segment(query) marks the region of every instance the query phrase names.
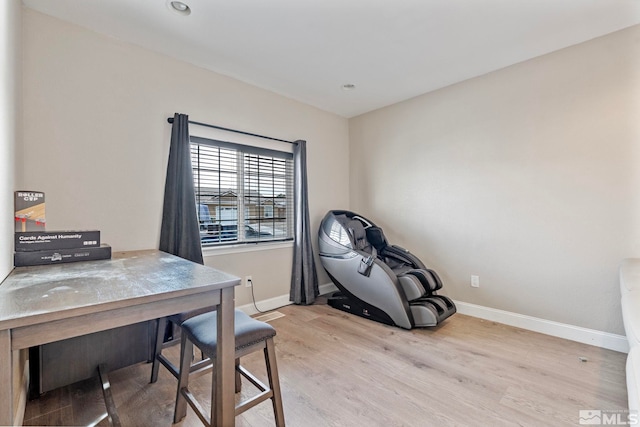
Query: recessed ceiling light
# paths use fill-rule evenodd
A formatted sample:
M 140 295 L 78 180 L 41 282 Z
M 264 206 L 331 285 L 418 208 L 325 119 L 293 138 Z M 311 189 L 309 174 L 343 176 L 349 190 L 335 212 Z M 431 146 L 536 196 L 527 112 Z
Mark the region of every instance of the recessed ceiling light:
M 188 15 L 192 12 L 190 8 L 187 4 L 180 1 L 171 1 L 167 3 L 171 10 L 182 15 Z
M 350 84 L 349 82 L 348 84 L 344 84 L 342 85 L 342 89 L 346 91 L 353 90 L 356 88 L 355 84 Z

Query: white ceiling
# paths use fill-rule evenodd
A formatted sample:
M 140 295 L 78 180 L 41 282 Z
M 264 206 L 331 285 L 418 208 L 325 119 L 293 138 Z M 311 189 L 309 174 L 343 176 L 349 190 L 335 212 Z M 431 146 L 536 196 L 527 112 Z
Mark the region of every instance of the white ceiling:
M 26 6 L 44 13 L 214 71 L 346 117 L 351 117 L 407 99 L 427 92 L 640 23 L 640 0 L 184 0 L 192 9 L 190 16 L 182 16 L 170 10 L 167 0 L 22 0 Z M 341 86 L 347 83 L 356 84 L 356 90 L 344 91 Z

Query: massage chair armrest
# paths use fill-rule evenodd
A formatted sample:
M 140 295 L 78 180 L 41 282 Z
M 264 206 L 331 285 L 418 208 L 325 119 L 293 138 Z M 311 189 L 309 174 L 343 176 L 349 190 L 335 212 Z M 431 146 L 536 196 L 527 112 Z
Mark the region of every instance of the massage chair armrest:
M 400 252 L 409 254 L 410 253 L 409 250 L 406 249 L 397 245 L 390 245 L 390 248 L 392 248 Z
M 421 260 L 411 253 L 406 249 L 396 245 L 390 245 L 385 248 L 385 255 L 388 256 L 393 257 L 402 261 L 410 263 L 416 268 L 425 269 L 426 267 Z

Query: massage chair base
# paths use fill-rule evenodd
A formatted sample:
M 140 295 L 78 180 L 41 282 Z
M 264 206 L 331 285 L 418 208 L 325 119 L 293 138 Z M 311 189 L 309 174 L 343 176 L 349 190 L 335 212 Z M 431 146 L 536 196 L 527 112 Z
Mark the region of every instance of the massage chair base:
M 365 318 L 389 325 L 396 326 L 390 317 L 376 307 L 365 303 L 359 300 L 353 300 L 338 291 L 333 293 L 328 299 L 328 305 L 334 308 Z
M 411 316 L 413 317 L 414 327 L 431 327 L 436 326 L 456 312 L 456 308 L 453 302 L 447 297 L 440 295 L 431 295 L 431 296 L 414 301 L 410 303 Z M 389 325 L 403 327 L 394 323 L 392 319 L 383 311 L 360 300 L 350 298 L 338 290 L 328 297 L 327 303 L 331 307 L 365 318 Z

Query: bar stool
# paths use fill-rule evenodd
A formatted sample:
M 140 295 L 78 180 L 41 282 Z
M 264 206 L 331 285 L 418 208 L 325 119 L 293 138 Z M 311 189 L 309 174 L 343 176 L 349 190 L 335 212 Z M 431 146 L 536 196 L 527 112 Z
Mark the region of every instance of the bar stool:
M 274 414 L 276 427 L 284 427 L 284 415 L 280 390 L 273 337 L 277 334 L 275 329 L 267 323 L 253 319 L 243 312 L 236 309 L 234 318 L 235 332 L 236 386 L 236 393 L 240 388 L 240 376 L 244 377 L 261 392 L 253 397 L 237 404 L 235 410 L 236 416 L 266 400 L 271 398 Z M 181 345 L 180 368 L 174 415 L 174 424 L 186 417 L 187 402 L 206 426 L 211 427 L 215 408 L 213 395 L 211 403 L 211 417 L 209 418 L 188 388 L 189 374 L 194 371 L 194 375 L 201 374 L 203 369 L 211 370 L 215 380 L 215 371 L 211 365 L 196 372 L 191 363 L 194 345 L 200 349 L 209 359 L 214 360 L 216 355 L 217 337 L 216 313 L 212 312 L 196 316 L 183 322 L 181 326 L 182 330 Z M 238 363 L 241 357 L 259 350 L 263 350 L 269 386 L 268 387 Z

